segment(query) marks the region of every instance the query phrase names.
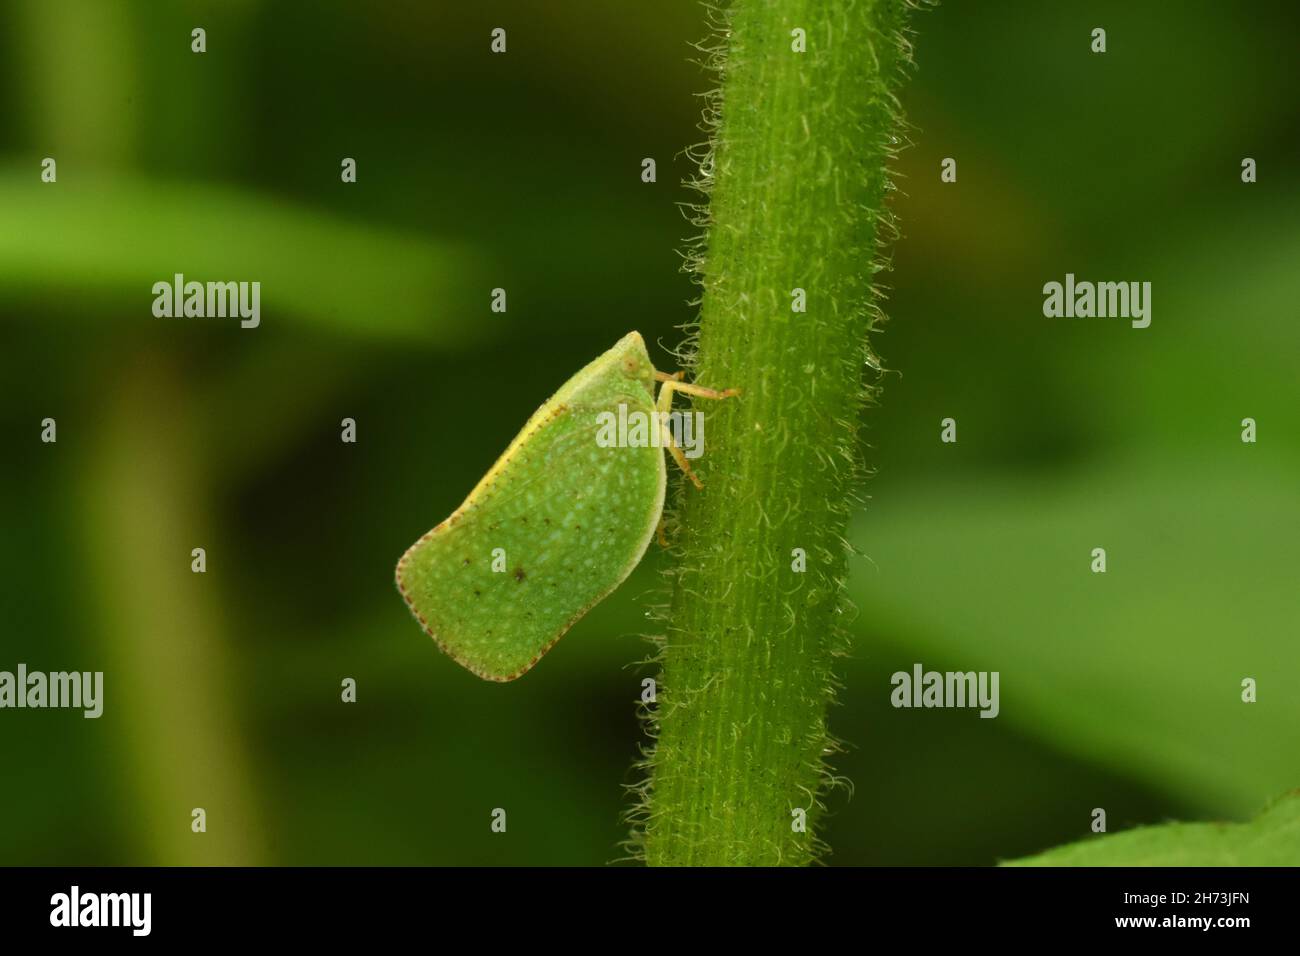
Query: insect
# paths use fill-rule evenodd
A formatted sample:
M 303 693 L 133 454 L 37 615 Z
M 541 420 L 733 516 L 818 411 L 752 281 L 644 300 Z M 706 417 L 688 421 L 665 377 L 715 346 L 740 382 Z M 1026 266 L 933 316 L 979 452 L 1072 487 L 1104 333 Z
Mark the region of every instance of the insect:
M 737 389 L 715 390 L 681 382 L 681 375 L 655 371 L 641 335 L 634 330 L 572 377 L 540 407 L 456 511 L 413 544 L 400 559 L 396 571 L 397 588 L 421 626 L 452 659 L 483 679 L 506 682 L 522 676 L 589 610 L 622 583 L 643 556 L 661 520 L 667 471 L 662 449 L 666 448 L 694 485 L 702 487 L 665 423 L 675 392 L 719 400 L 739 394 Z M 613 419 L 643 423 L 641 441 L 602 442 L 601 429 Z

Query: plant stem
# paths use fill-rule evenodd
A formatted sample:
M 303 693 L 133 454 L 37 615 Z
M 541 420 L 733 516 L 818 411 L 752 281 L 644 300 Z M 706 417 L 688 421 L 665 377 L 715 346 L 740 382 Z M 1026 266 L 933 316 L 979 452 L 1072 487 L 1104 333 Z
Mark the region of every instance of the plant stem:
M 826 712 L 833 695 L 832 657 L 841 651 L 847 520 L 862 470 L 857 436 L 858 418 L 866 397 L 863 363 L 873 364 L 866 340 L 879 314 L 872 282 L 879 244 L 894 234 L 884 202 L 899 123 L 894 92 L 909 59 L 906 0 L 738 0 L 717 20 L 719 49 L 709 51 L 723 80 L 705 112 L 711 139 L 698 185 L 711 194 L 704 240 L 691 262 L 704 288 L 697 338 L 683 357 L 702 386 L 742 388 L 741 398 L 699 405 L 709 423 L 701 493 L 686 488 L 677 513 L 672 595 L 658 691 L 656 740 L 634 840 L 652 865 L 805 865 L 820 854 L 814 831 L 834 741 L 827 732 Z M 794 289 L 806 290 L 806 312 L 792 311 Z M 794 51 L 796 27 L 806 32 L 806 52 Z M 797 549 L 806 555 L 806 571 L 796 571 Z M 807 814 L 807 831 L 800 832 L 797 810 Z

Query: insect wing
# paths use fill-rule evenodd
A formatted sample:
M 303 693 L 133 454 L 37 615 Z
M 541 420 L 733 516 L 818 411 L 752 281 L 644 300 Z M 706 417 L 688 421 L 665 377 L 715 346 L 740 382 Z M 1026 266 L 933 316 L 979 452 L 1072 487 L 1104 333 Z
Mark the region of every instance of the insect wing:
M 625 579 L 644 553 L 661 515 L 666 475 L 663 452 L 659 447 L 602 446 L 597 441 L 599 414 L 618 409 L 558 404 L 541 411 L 458 510 L 412 546 L 398 565 L 397 580 L 405 601 L 426 631 L 449 656 L 483 679 L 512 680 L 527 671 L 576 621 Z M 648 396 L 627 396 L 627 412 L 653 413 Z

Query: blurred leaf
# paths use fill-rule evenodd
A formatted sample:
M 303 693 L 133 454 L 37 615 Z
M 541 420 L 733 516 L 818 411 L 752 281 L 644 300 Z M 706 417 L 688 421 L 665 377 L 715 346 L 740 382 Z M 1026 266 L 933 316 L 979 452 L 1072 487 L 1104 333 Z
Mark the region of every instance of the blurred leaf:
M 1087 840 L 1004 864 L 1016 866 L 1300 866 L 1300 791 L 1288 794 L 1254 820 L 1243 824 L 1211 823 L 1174 823 L 1145 827 Z
M 858 568 L 849 585 L 864 620 L 904 638 L 913 652 L 896 669 L 921 661 L 929 668 L 1000 671 L 1002 720 L 1085 759 L 1121 770 L 1172 795 L 1180 794 L 1215 812 L 1246 813 L 1295 783 L 1295 761 L 1280 758 L 1300 752 L 1300 699 L 1292 692 L 1296 662 L 1297 579 L 1300 575 L 1300 501 L 1293 482 L 1252 470 L 1251 451 L 1229 432 L 1215 470 L 1196 460 L 1171 470 L 1171 461 L 1126 460 L 1104 470 L 1071 473 L 1052 484 L 989 478 L 884 495 L 855 525 L 850 536 L 877 568 Z M 1108 572 L 1090 573 L 1090 554 L 1093 547 L 1107 548 Z M 1259 702 L 1242 703 L 1240 681 L 1248 676 L 1258 681 Z
M 190 182 L 169 183 L 129 178 L 86 178 L 79 169 L 61 164 L 57 184 L 40 183 L 37 161 L 27 169 L 0 174 L 0 205 L 12 226 L 0 232 L 0 293 L 79 289 L 136 303 L 141 323 L 154 323 L 152 284 L 183 272 L 187 280 L 261 281 L 262 328 L 277 326 L 282 318 L 356 336 L 416 341 L 454 347 L 486 336 L 494 325 L 480 320 L 487 312 L 491 282 L 480 254 L 463 245 L 341 220 L 321 211 L 226 187 Z

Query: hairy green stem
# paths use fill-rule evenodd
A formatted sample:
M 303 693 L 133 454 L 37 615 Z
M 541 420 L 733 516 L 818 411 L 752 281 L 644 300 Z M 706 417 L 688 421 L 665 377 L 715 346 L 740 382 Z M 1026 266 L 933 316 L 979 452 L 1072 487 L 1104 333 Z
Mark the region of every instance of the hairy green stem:
M 765 865 L 809 863 L 821 851 L 814 832 L 834 742 L 825 720 L 834 689 L 832 659 L 841 649 L 847 520 L 862 470 L 856 429 L 865 398 L 864 363 L 872 364 L 867 339 L 879 314 L 872 279 L 880 245 L 894 233 L 884 202 L 900 122 L 893 92 L 909 60 L 905 0 L 737 0 L 716 22 L 718 49 L 708 50 L 723 82 L 705 110 L 711 141 L 700 167 L 711 202 L 702 219 L 707 231 L 691 262 L 704 288 L 698 334 L 682 355 L 702 386 L 742 388 L 741 398 L 696 406 L 705 412 L 708 428 L 702 492 L 685 489 L 677 515 L 672 591 L 647 782 L 635 840 L 650 864 Z M 796 311 L 799 289 L 806 293 L 806 311 Z

